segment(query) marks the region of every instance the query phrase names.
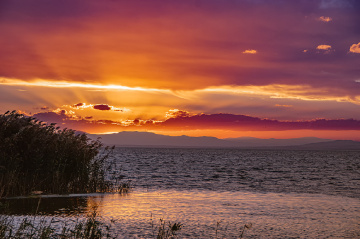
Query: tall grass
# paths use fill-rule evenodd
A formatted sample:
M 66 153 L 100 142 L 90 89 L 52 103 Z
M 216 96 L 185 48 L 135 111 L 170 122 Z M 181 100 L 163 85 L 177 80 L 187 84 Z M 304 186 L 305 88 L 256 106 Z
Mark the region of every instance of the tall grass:
M 0 115 L 0 197 L 23 195 L 27 195 L 34 191 L 40 191 L 53 194 L 99 192 L 109 191 L 113 185 L 105 179 L 106 161 L 109 157 L 113 148 L 103 147 L 102 143 L 98 140 L 91 140 L 84 134 L 76 134 L 75 130 L 67 129 L 61 129 L 54 124 L 46 124 L 31 117 L 26 116 L 13 111 Z
M 182 229 L 183 225 L 183 224 L 178 222 L 172 223 L 170 222 L 166 223 L 166 221 L 164 219 L 160 218 L 159 221 L 159 225 L 157 226 L 155 226 L 153 221 L 152 214 L 151 215 L 151 220 L 150 218 L 152 231 L 153 235 L 153 238 L 160 239 L 169 239 L 178 238 L 178 237 L 177 233 Z
M 90 239 L 113 238 L 118 238 L 118 235 L 113 231 L 112 226 L 113 222 L 107 224 L 100 221 L 95 212 L 92 212 L 83 219 L 79 219 L 69 224 L 62 218 L 54 217 L 50 219 L 42 216 L 29 217 L 25 217 L 19 220 L 12 216 L 0 216 L 0 238 L 18 239 L 27 238 L 32 238 L 49 239 L 53 238 L 66 239 Z
M 119 225 L 115 220 L 105 223 L 102 218 L 98 216 L 95 209 L 84 217 L 73 220 L 68 218 L 54 217 L 51 218 L 39 215 L 30 217 L 30 216 L 21 217 L 0 215 L 0 238 L 18 239 L 27 238 L 56 239 L 54 238 L 65 239 L 91 239 L 114 238 L 129 238 L 129 236 L 123 235 L 119 232 L 117 227 L 121 227 L 121 221 Z M 189 238 L 189 233 L 185 236 L 181 232 L 183 224 L 176 222 L 167 221 L 160 219 L 158 224 L 154 226 L 151 220 L 152 234 L 147 234 L 147 236 L 140 238 L 166 239 Z M 244 231 L 251 229 L 251 224 L 245 224 L 240 230 L 238 235 L 228 235 L 224 234 L 220 238 L 217 232 L 215 238 L 211 231 L 206 231 L 210 235 L 204 235 L 200 238 L 211 238 L 215 239 L 224 238 L 244 238 Z M 198 238 L 197 236 L 193 236 L 193 238 Z

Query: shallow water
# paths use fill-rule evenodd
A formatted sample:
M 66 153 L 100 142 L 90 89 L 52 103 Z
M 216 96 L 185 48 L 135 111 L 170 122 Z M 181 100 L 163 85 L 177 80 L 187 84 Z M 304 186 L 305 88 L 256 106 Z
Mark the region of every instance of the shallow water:
M 151 238 L 159 223 L 160 218 L 173 222 L 181 222 L 184 226 L 179 234 L 180 238 L 215 238 L 217 229 L 218 238 L 237 238 L 244 225 L 252 224 L 252 228 L 245 231 L 244 238 L 360 238 L 360 201 L 354 198 L 316 194 L 240 192 L 220 192 L 205 190 L 196 190 L 182 191 L 161 189 L 153 191 L 135 190 L 127 195 L 112 194 L 98 195 L 76 195 L 58 198 L 42 198 L 41 205 L 38 209 L 38 214 L 47 215 L 60 215 L 71 218 L 77 215 L 86 214 L 95 206 L 103 221 L 110 224 L 111 219 L 115 219 L 114 229 L 119 238 Z M 20 205 L 25 202 L 35 210 L 39 198 L 21 199 L 13 205 Z M 48 204 L 52 204 L 52 208 L 49 208 Z M 68 205 L 63 205 L 66 200 Z M 217 228 L 217 222 L 221 222 Z
M 58 197 L 54 196 L 37 198 L 9 200 L 10 211 L 20 217 L 25 214 L 55 215 L 70 219 L 88 213 L 95 205 L 102 221 L 110 223 L 111 219 L 116 219 L 113 229 L 121 238 L 152 238 L 160 219 L 173 222 L 181 222 L 183 226 L 178 238 L 215 238 L 217 233 L 218 238 L 238 238 L 245 224 L 252 224 L 251 228 L 245 231 L 244 238 L 360 238 L 360 152 L 290 151 L 241 150 L 233 149 L 160 149 L 116 148 L 115 160 L 122 168 L 120 172 L 113 172 L 123 176 L 123 180 L 131 180 L 136 189 L 127 195 L 110 194 L 73 195 Z

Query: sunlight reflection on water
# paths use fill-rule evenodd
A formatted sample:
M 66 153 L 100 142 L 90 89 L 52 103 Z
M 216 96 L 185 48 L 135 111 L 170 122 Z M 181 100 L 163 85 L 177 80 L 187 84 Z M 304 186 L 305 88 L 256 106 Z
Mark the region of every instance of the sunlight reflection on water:
M 163 218 L 167 220 L 184 223 L 183 236 L 206 238 L 215 236 L 216 222 L 222 220 L 220 233 L 221 237 L 234 238 L 239 235 L 240 228 L 246 223 L 252 223 L 253 227 L 246 233 L 247 237 L 254 238 L 336 238 L 355 238 L 360 235 L 360 201 L 356 199 L 335 196 L 303 194 L 288 194 L 241 192 L 187 191 L 162 190 L 148 192 L 136 191 L 124 197 L 119 195 L 109 195 L 102 198 L 93 198 L 93 200 L 100 202 L 99 211 L 104 218 L 117 218 L 122 225 L 149 225 L 151 213 L 156 219 Z M 200 232 L 197 228 L 201 228 Z
M 126 195 L 110 194 L 91 196 L 79 194 L 75 201 L 82 200 L 88 206 L 82 205 L 66 215 L 70 218 L 79 213 L 87 213 L 93 206 L 97 206 L 97 210 L 103 221 L 109 223 L 112 219 L 116 220 L 114 229 L 121 238 L 151 238 L 160 218 L 173 222 L 180 222 L 184 225 L 179 238 L 215 238 L 216 224 L 221 221 L 218 231 L 218 238 L 237 238 L 244 224 L 252 223 L 253 227 L 245 232 L 245 238 L 360 238 L 360 200 L 346 197 L 313 194 L 240 192 L 219 192 L 204 190 L 179 191 L 175 190 L 157 190 L 151 191 L 136 190 Z M 54 201 L 44 199 L 38 212 L 45 214 L 53 213 L 41 211 L 46 208 L 46 204 Z M 52 214 L 62 214 L 61 210 Z M 151 224 L 151 217 L 153 221 L 153 228 Z

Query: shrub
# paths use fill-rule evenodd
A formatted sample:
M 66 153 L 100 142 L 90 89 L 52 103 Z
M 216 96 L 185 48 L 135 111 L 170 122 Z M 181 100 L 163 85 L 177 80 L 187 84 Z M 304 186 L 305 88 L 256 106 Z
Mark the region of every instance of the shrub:
M 100 192 L 108 191 L 111 187 L 111 183 L 105 180 L 105 172 L 106 160 L 114 148 L 104 147 L 99 140 L 91 140 L 84 134 L 76 134 L 75 130 L 67 129 L 61 129 L 54 124 L 47 124 L 14 111 L 0 115 L 0 197 L 20 195 L 27 195 L 34 191 L 39 191 L 56 194 L 73 193 Z

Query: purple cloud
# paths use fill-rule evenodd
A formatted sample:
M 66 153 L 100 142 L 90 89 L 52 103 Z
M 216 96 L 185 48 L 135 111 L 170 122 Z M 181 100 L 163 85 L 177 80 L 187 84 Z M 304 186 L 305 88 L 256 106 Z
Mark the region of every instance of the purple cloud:
M 84 105 L 84 103 L 76 103 L 78 104 L 74 104 L 73 107 L 80 107 Z
M 93 108 L 98 110 L 107 111 L 112 109 L 109 105 L 105 104 L 97 104 L 99 105 L 94 105 Z

